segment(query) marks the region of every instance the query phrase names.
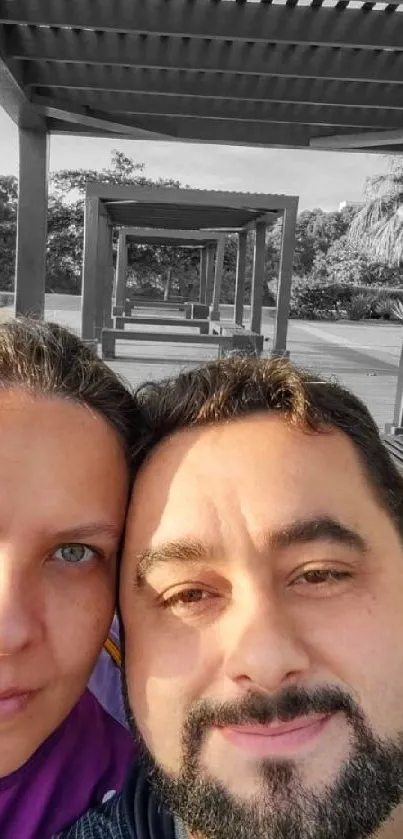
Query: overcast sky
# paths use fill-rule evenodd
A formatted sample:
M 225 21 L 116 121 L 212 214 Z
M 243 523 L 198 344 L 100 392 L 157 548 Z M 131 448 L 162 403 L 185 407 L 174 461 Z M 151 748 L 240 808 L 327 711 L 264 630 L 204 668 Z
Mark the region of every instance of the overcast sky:
M 325 210 L 337 209 L 342 201 L 358 201 L 362 200 L 365 177 L 387 171 L 386 157 L 374 155 L 250 148 L 193 144 L 113 140 L 57 136 L 51 138 L 51 153 L 50 164 L 52 169 L 71 168 L 86 168 L 101 169 L 109 164 L 111 150 L 116 147 L 137 161 L 145 163 L 147 176 L 151 178 L 164 177 L 176 179 L 195 188 L 216 189 L 300 195 L 300 209 L 319 207 Z M 18 161 L 17 129 L 0 107 L 0 174 L 18 174 Z

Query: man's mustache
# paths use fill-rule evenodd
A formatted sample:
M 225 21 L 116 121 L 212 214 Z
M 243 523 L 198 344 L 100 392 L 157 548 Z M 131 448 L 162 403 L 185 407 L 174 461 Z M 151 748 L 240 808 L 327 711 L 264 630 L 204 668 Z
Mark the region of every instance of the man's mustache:
M 295 686 L 286 689 L 274 696 L 255 691 L 249 693 L 241 700 L 230 702 L 218 702 L 205 698 L 194 703 L 190 709 L 185 723 L 184 738 L 187 742 L 189 737 L 199 740 L 209 728 L 235 726 L 253 724 L 268 725 L 274 722 L 289 722 L 302 716 L 343 713 L 349 720 L 358 724 L 363 723 L 363 716 L 359 707 L 349 694 L 338 687 L 330 686 L 322 686 L 310 689 Z

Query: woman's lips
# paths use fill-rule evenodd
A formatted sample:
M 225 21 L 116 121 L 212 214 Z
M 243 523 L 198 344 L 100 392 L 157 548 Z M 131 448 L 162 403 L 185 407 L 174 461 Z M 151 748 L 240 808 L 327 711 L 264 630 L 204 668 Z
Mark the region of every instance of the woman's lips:
M 39 691 L 27 690 L 16 690 L 14 691 L 8 691 L 0 694 L 0 720 L 9 718 L 22 711 L 25 710 L 26 707 L 38 692 Z
M 246 752 L 258 757 L 280 756 L 286 753 L 295 752 L 305 745 L 313 741 L 323 730 L 329 721 L 331 716 L 327 715 L 311 715 L 297 718 L 288 722 L 281 722 L 277 721 L 266 725 L 252 724 L 239 725 L 224 727 L 220 729 L 226 739 Z

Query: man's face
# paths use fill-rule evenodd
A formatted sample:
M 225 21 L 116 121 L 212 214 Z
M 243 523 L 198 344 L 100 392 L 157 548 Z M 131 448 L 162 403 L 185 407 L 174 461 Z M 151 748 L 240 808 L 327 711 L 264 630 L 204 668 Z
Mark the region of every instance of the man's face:
M 281 418 L 259 415 L 221 425 L 178 433 L 153 452 L 136 481 L 129 517 L 121 581 L 121 606 L 126 636 L 127 698 L 169 804 L 182 815 L 192 831 L 217 839 L 229 839 L 234 836 L 357 839 L 369 838 L 400 802 L 403 786 L 403 550 L 397 531 L 370 488 L 352 444 L 340 433 L 309 434 L 289 427 Z

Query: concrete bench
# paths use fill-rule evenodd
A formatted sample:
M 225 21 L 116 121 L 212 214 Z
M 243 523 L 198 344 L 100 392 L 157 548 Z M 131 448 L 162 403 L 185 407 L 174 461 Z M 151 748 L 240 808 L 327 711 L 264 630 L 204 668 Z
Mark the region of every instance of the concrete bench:
M 189 303 L 189 302 L 185 304 L 185 318 L 190 320 L 199 319 L 208 319 L 210 314 L 210 307 L 204 304 L 198 303 Z
M 211 328 L 211 333 L 226 336 L 231 336 L 233 340 L 233 350 L 244 355 L 255 355 L 260 356 L 263 350 L 264 340 L 264 336 L 258 333 L 254 333 L 246 330 L 241 326 L 235 324 L 223 325 L 220 323 L 212 323 Z
M 185 303 L 175 302 L 165 302 L 160 300 L 144 299 L 132 302 L 126 302 L 125 307 L 118 306 L 114 306 L 112 312 L 113 317 L 131 316 L 133 309 L 151 309 L 149 308 L 160 310 L 172 310 L 185 311 Z
M 218 346 L 218 355 L 221 356 L 227 351 L 231 351 L 234 349 L 233 342 L 233 337 L 229 335 L 203 334 L 190 334 L 147 331 L 139 332 L 129 330 L 103 329 L 101 342 L 102 352 L 102 358 L 106 360 L 116 358 L 116 341 L 144 342 L 153 343 L 157 342 L 214 345 Z
M 144 325 L 167 326 L 193 329 L 191 328 L 199 329 L 200 334 L 209 334 L 209 322 L 203 319 L 190 321 L 183 319 L 174 317 L 152 316 L 130 316 L 128 317 L 115 317 L 115 328 L 118 330 L 124 329 L 127 324 Z

